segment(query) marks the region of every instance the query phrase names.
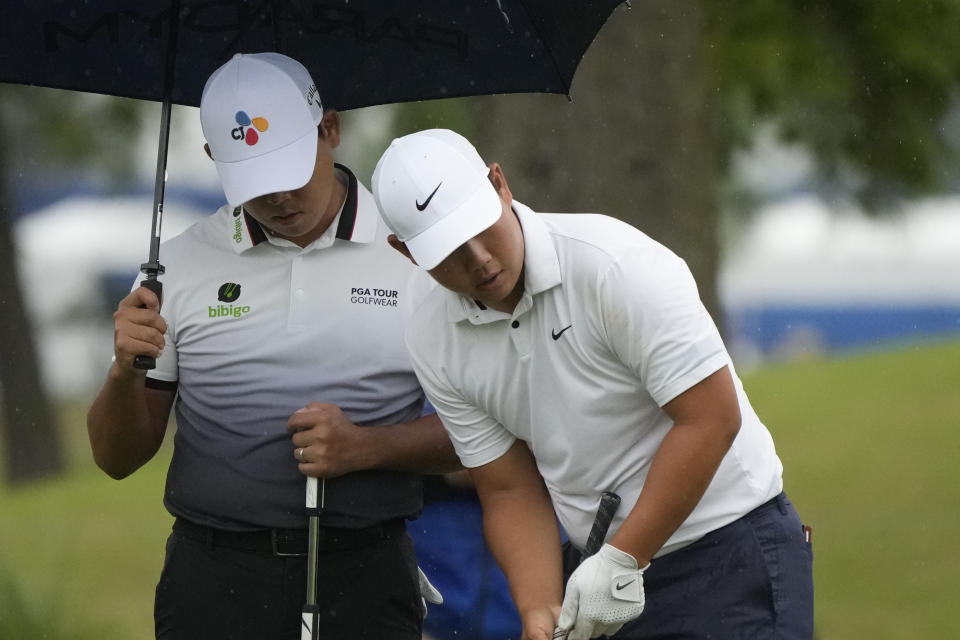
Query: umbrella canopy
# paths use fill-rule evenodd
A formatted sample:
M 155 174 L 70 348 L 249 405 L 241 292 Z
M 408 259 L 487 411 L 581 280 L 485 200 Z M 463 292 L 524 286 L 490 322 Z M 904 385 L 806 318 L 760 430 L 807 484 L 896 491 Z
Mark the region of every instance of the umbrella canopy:
M 0 32 L 0 82 L 27 84 L 163 102 L 149 258 L 140 268 L 148 278 L 142 283 L 161 295 L 159 253 L 171 104 L 199 106 L 203 87 L 210 74 L 237 52 L 279 51 L 301 62 L 310 71 L 326 107 L 345 109 L 407 101 L 498 93 L 535 92 L 567 94 L 578 63 L 619 0 L 195 0 L 4 1 Z M 135 364 L 150 368 L 152 359 L 140 356 Z
M 621 0 L 357 0 L 102 0 L 97 2 L 43 1 L 4 2 L 4 18 L 0 23 L 0 81 L 27 84 L 198 106 L 206 77 L 236 52 L 279 51 L 302 62 L 311 71 L 326 105 L 342 109 L 406 101 L 496 93 L 535 92 L 568 94 L 577 64 L 607 18 Z

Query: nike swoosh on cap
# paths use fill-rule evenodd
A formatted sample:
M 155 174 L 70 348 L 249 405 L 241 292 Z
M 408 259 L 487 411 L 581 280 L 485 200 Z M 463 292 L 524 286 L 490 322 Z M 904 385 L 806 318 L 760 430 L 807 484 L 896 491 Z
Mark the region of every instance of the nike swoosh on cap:
M 419 211 L 423 211 L 427 207 L 439 188 L 442 184 L 442 182 L 437 185 L 437 186 L 424 202 L 422 204 L 418 201 L 416 201 L 416 207 Z

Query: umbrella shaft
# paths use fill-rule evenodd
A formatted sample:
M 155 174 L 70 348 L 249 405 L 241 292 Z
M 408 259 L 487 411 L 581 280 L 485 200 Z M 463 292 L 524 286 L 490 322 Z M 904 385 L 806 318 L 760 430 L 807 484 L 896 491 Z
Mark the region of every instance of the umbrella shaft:
M 167 162 L 171 113 L 171 103 L 169 99 L 165 99 L 162 104 L 161 120 L 158 149 L 157 168 L 155 183 L 151 242 L 148 263 L 159 264 L 159 248 L 161 233 Z

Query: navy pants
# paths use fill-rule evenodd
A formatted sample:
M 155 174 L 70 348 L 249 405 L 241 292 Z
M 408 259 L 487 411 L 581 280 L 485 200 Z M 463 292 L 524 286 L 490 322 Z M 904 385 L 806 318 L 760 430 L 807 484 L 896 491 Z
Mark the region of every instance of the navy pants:
M 306 557 L 279 557 L 268 551 L 251 551 L 213 543 L 179 531 L 175 528 L 167 542 L 165 562 L 156 591 L 155 612 L 156 637 L 163 640 L 299 640 L 301 636 L 301 609 L 306 599 Z M 318 602 L 323 608 L 320 623 L 321 638 L 421 640 L 422 626 L 419 583 L 413 544 L 406 531 L 397 534 L 358 546 L 348 544 L 320 551 L 318 559 Z
M 813 635 L 813 599 L 812 550 L 797 512 L 785 494 L 781 494 L 737 520 L 708 534 L 693 544 L 653 560 L 644 574 L 645 608 L 640 617 L 628 623 L 612 638 L 628 640 L 704 639 L 731 640 L 810 640 Z M 575 550 L 565 552 L 565 576 L 572 574 Z

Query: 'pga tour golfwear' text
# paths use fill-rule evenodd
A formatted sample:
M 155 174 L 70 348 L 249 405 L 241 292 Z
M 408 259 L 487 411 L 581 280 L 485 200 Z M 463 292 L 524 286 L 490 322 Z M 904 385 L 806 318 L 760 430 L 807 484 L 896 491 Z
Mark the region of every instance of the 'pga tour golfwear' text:
M 167 323 L 166 344 L 147 385 L 177 387 L 175 446 L 167 480 L 165 503 L 171 513 L 199 524 L 225 529 L 304 527 L 304 477 L 297 467 L 286 426 L 289 416 L 310 401 L 334 403 L 357 425 L 382 425 L 413 421 L 421 415 L 424 399 L 401 338 L 413 303 L 433 285 L 428 277 L 387 245 L 387 231 L 370 194 L 345 167 L 337 166 L 336 175 L 348 188 L 345 204 L 325 234 L 304 248 L 269 234 L 240 207 L 226 207 L 162 245 L 164 298 L 161 313 Z M 416 516 L 421 508 L 419 479 L 413 474 L 390 471 L 361 471 L 326 480 L 324 525 L 356 528 L 390 519 Z
M 741 428 L 698 506 L 658 552 L 657 557 L 682 547 L 735 520 L 778 495 L 782 488 L 782 469 L 771 436 L 750 405 L 716 327 L 699 298 L 695 282 L 683 260 L 635 228 L 603 215 L 539 214 L 514 201 L 525 239 L 524 293 L 512 314 L 495 311 L 441 287 L 431 292 L 412 321 L 406 338 L 423 388 L 441 416 L 465 467 L 478 467 L 501 457 L 518 438 L 529 444 L 562 525 L 574 545 L 583 549 L 595 515 L 598 494 L 615 489 L 627 506 L 636 502 L 653 458 L 673 422 L 661 407 L 720 369 L 728 366 L 734 379 L 742 420 Z M 631 508 L 619 509 L 610 532 L 618 530 Z

